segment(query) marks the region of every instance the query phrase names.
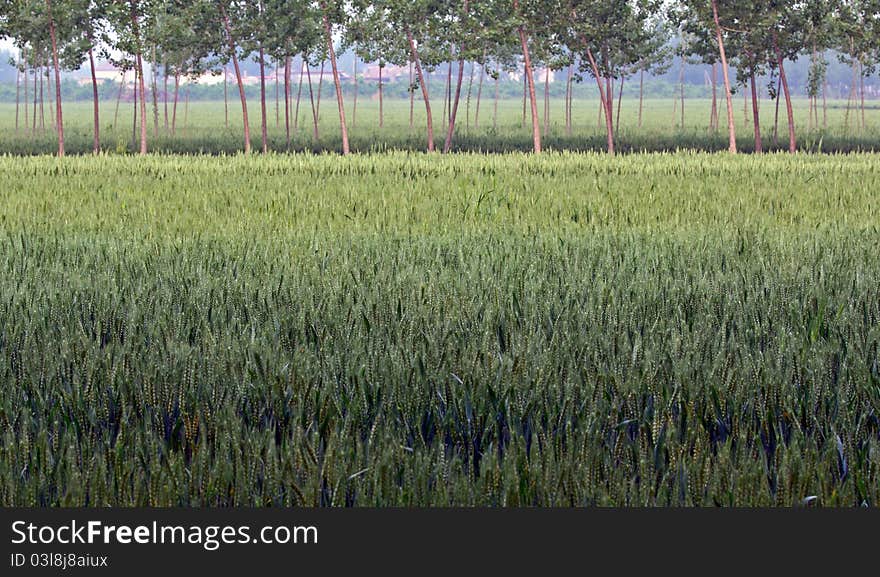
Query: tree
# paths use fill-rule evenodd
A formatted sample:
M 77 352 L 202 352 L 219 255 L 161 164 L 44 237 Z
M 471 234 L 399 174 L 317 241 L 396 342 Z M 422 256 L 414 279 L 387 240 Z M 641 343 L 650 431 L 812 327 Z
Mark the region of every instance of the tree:
M 714 36 L 715 44 L 722 70 L 727 111 L 728 135 L 728 151 L 734 155 L 737 151 L 736 134 L 727 53 L 725 47 L 725 38 L 730 27 L 723 25 L 731 13 L 735 13 L 738 3 L 734 0 L 703 0 L 682 0 L 676 11 L 677 20 L 683 23 L 684 29 L 698 37 L 706 31 L 711 30 Z M 705 47 L 705 43 L 695 43 L 695 46 Z
M 662 3 L 654 0 L 614 0 L 610 2 L 599 0 L 568 0 L 563 9 L 558 11 L 565 31 L 566 42 L 572 52 L 577 54 L 581 62 L 581 71 L 595 78 L 599 91 L 601 108 L 605 119 L 607 146 L 608 154 L 615 154 L 615 124 L 613 112 L 613 85 L 615 80 L 628 73 L 648 56 L 654 48 L 654 35 L 657 31 L 654 15 L 661 11 Z
M 345 156 L 350 150 L 345 114 L 344 102 L 333 41 L 333 27 L 336 23 L 344 22 L 345 18 L 342 2 L 327 0 L 320 0 L 319 3 L 327 48 L 330 57 L 338 108 L 342 145 L 342 152 Z

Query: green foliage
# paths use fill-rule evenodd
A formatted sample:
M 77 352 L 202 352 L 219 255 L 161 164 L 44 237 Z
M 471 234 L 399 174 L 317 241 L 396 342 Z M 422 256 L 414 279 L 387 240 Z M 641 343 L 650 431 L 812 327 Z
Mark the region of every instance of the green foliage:
M 879 175 L 875 156 L 574 155 L 436 155 L 394 153 L 374 156 L 72 157 L 0 158 L 0 352 L 0 505 L 795 505 L 814 495 L 822 505 L 876 505 L 880 496 L 880 342 Z

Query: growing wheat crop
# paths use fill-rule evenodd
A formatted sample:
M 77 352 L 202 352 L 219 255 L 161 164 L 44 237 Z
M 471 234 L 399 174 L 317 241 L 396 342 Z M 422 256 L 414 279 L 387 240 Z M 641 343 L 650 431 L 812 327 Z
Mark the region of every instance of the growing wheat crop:
M 0 505 L 148 505 L 777 505 L 876 505 L 880 499 L 880 167 L 876 155 L 735 157 L 701 154 L 432 156 L 394 152 L 379 156 L 290 156 L 0 158 Z

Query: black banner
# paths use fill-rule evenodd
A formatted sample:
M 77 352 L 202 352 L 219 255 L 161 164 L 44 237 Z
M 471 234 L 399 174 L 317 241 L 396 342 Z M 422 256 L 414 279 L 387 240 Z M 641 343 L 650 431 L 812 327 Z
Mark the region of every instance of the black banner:
M 876 567 L 880 514 L 873 510 L 803 510 L 423 509 L 0 509 L 2 524 L 2 575 L 87 573 L 105 575 L 215 571 L 222 575 L 252 571 L 280 570 L 285 573 L 334 574 L 350 571 L 390 574 L 454 573 L 517 574 L 566 570 L 661 571 L 712 573 L 733 569 L 755 571 L 808 569 L 838 572 L 846 568 Z

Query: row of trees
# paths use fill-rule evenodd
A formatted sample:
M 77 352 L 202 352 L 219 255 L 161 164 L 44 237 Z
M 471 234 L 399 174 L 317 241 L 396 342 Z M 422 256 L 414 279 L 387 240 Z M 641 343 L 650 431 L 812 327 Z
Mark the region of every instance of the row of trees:
M 149 125 L 145 66 L 150 68 L 154 133 L 159 134 L 157 85 L 161 78 L 166 95 L 173 82 L 175 112 L 180 78 L 233 70 L 242 107 L 244 151 L 251 152 L 251 127 L 240 64 L 241 58 L 255 58 L 261 70 L 261 148 L 267 151 L 266 67 L 284 68 L 285 123 L 290 140 L 291 68 L 297 58 L 309 76 L 312 68 L 329 60 L 336 96 L 343 153 L 349 152 L 346 112 L 336 57 L 337 49 L 353 50 L 362 60 L 411 67 L 411 94 L 419 93 L 426 112 L 426 150 L 435 150 L 434 117 L 427 84 L 428 73 L 443 63 L 448 63 L 448 108 L 444 105 L 444 152 L 450 149 L 454 138 L 466 62 L 478 64 L 482 74 L 497 78 L 502 70 L 522 70 L 535 151 L 540 153 L 542 137 L 534 71 L 539 63 L 548 69 L 568 70 L 566 120 L 569 125 L 571 82 L 594 82 L 599 94 L 609 153 L 615 152 L 615 90 L 619 99 L 626 79 L 666 69 L 673 54 L 712 66 L 713 124 L 718 127 L 717 73 L 720 69 L 731 153 L 737 151 L 732 96 L 739 87 L 751 92 L 755 148 L 762 151 L 757 78 L 770 76 L 769 96 L 786 107 L 790 151 L 796 150 L 795 126 L 784 62 L 804 57 L 810 59 L 810 118 L 818 123 L 819 98 L 824 96 L 827 51 L 834 48 L 861 78 L 873 71 L 880 49 L 880 0 L 426 0 L 0 0 L 0 36 L 13 40 L 23 58 L 16 63 L 20 71 L 51 69 L 54 76 L 55 118 L 59 157 L 64 155 L 63 106 L 61 100 L 60 71 L 90 65 L 94 90 L 94 150 L 100 151 L 98 91 L 95 75 L 95 57 L 108 59 L 135 76 L 140 152 L 147 153 Z M 379 80 L 380 124 L 382 120 L 382 84 Z

